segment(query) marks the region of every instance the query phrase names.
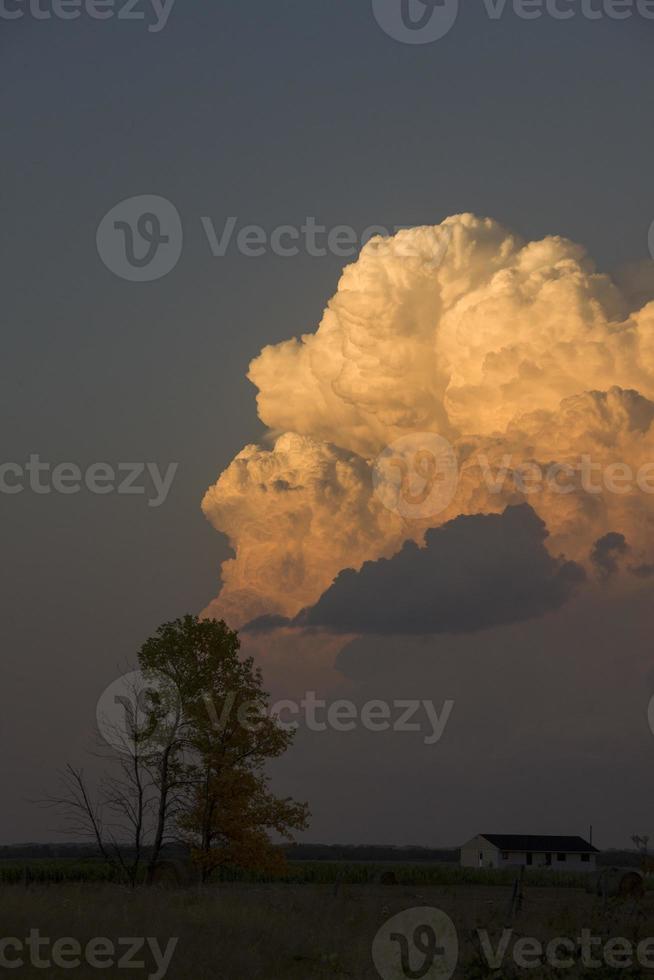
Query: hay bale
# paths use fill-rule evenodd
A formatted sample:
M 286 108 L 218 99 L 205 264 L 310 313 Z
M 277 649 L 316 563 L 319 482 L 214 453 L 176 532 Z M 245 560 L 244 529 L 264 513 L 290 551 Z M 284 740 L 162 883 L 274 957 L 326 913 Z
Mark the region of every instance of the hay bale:
M 642 874 L 636 870 L 626 871 L 620 880 L 618 893 L 621 898 L 643 898 L 645 893 L 644 878 Z
M 182 887 L 189 884 L 191 877 L 189 867 L 183 862 L 176 859 L 165 859 L 157 862 L 149 877 L 149 884 L 156 885 L 162 887 Z
M 639 899 L 643 897 L 645 892 L 644 878 L 643 873 L 633 868 L 617 867 L 609 867 L 603 869 L 591 877 L 587 889 L 602 897 L 608 898 L 631 899 Z
M 376 876 L 377 883 L 384 885 L 397 885 L 397 879 L 395 873 L 387 870 L 380 873 Z

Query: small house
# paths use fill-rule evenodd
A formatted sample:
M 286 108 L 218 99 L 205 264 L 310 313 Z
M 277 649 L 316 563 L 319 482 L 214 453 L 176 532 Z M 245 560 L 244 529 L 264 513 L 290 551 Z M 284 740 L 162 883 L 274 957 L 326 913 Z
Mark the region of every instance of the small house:
M 521 835 L 479 834 L 461 847 L 461 867 L 490 868 L 523 867 L 530 868 L 550 868 L 563 871 L 594 871 L 596 867 L 596 856 L 599 852 L 592 844 L 577 836 Z

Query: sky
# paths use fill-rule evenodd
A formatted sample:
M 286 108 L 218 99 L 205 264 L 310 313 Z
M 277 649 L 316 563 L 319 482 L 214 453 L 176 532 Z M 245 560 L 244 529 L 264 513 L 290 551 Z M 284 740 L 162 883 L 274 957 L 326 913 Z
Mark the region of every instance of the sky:
M 648 639 L 651 623 L 652 510 L 647 491 L 524 495 L 514 484 L 493 495 L 481 470 L 467 471 L 447 505 L 403 515 L 382 499 L 393 479 L 379 454 L 408 436 L 411 466 L 428 433 L 452 444 L 458 465 L 481 453 L 495 474 L 505 452 L 521 463 L 572 465 L 582 455 L 638 468 L 654 460 L 649 429 L 654 389 L 651 228 L 654 218 L 653 19 L 583 16 L 524 19 L 509 5 L 493 20 L 482 2 L 464 5 L 450 31 L 432 43 L 403 43 L 383 28 L 397 23 L 394 2 L 177 2 L 159 31 L 154 7 L 141 4 L 145 19 L 38 19 L 26 3 L 19 19 L 0 14 L 3 268 L 2 454 L 9 485 L 34 454 L 49 465 L 141 467 L 132 484 L 145 492 L 40 492 L 0 493 L 3 531 L 1 841 L 52 840 L 52 817 L 29 802 L 51 791 L 58 767 L 85 759 L 99 698 L 159 624 L 188 612 L 225 615 L 261 664 L 274 697 L 369 700 L 431 702 L 444 727 L 436 743 L 424 704 L 418 732 L 299 730 L 295 748 L 273 766 L 275 786 L 311 803 L 310 840 L 455 845 L 478 832 L 584 833 L 592 822 L 600 844 L 624 846 L 632 832 L 651 833 L 653 737 L 646 715 L 654 679 Z M 124 278 L 112 223 L 137 214 L 119 203 L 148 197 L 173 206 L 172 269 L 148 282 Z M 277 255 L 269 237 L 283 225 L 299 230 L 310 221 L 360 237 L 372 226 L 389 230 L 358 255 L 318 254 L 301 238 L 295 255 Z M 212 255 L 207 226 L 219 237 L 231 217 L 236 227 L 223 255 Z M 267 244 L 239 248 L 235 237 L 246 226 L 259 226 Z M 286 343 L 314 333 L 320 341 Z

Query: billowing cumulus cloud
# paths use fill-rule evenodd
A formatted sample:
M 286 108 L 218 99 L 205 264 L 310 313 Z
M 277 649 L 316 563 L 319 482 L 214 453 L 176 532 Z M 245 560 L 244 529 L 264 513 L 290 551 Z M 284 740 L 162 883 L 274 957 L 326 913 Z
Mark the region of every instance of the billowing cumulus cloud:
M 356 262 L 346 268 L 317 332 L 265 349 L 251 365 L 249 377 L 259 389 L 258 403 L 261 419 L 274 430 L 299 432 L 344 446 L 369 457 L 405 431 L 424 430 L 447 434 L 488 433 L 504 429 L 516 415 L 540 409 L 556 411 L 562 399 L 585 390 L 602 390 L 613 384 L 653 396 L 654 309 L 652 305 L 630 317 L 628 299 L 608 277 L 598 273 L 582 247 L 557 237 L 526 244 L 493 221 L 463 215 L 447 219 L 441 226 L 401 230 L 395 237 L 371 239 Z M 449 243 L 443 256 L 443 236 Z
M 392 554 L 404 540 L 402 521 L 389 511 L 371 494 L 369 467 L 365 460 L 353 452 L 289 432 L 278 438 L 272 450 L 250 445 L 240 453 L 205 496 L 202 508 L 215 527 L 228 535 L 237 555 L 222 567 L 223 588 L 217 613 L 236 625 L 264 614 L 294 615 L 302 606 L 313 603 L 343 567 L 360 564 L 372 554 Z
M 514 418 L 501 434 L 461 438 L 456 442 L 461 470 L 457 496 L 446 514 L 501 510 L 505 505 L 526 500 L 545 521 L 550 532 L 549 547 L 554 554 L 562 552 L 578 561 L 585 561 L 595 541 L 609 531 L 619 529 L 635 546 L 640 562 L 653 555 L 654 539 L 651 530 L 654 513 L 654 404 L 634 391 L 614 387 L 606 391 L 586 391 L 563 400 L 556 411 L 536 411 Z
M 502 513 L 508 505 L 527 502 L 549 528 L 548 552 L 588 564 L 593 544 L 608 532 L 621 533 L 631 543 L 633 567 L 646 568 L 654 563 L 654 431 L 654 308 L 651 270 L 644 266 L 624 274 L 619 283 L 598 272 L 582 247 L 556 236 L 527 244 L 492 220 L 459 214 L 437 226 L 403 230 L 392 238 L 373 238 L 345 271 L 316 332 L 264 349 L 250 366 L 249 378 L 257 386 L 259 415 L 277 439 L 272 449 L 247 446 L 207 492 L 202 507 L 213 526 L 228 535 L 235 557 L 222 567 L 223 589 L 207 611 L 238 625 L 264 614 L 291 616 L 315 603 L 344 568 L 360 569 L 364 562 L 394 555 L 408 539 L 422 545 L 427 531 L 463 514 Z M 397 439 L 412 433 L 438 433 L 452 443 L 460 469 L 457 492 L 447 508 L 408 519 L 386 508 L 373 491 L 372 470 L 376 456 Z

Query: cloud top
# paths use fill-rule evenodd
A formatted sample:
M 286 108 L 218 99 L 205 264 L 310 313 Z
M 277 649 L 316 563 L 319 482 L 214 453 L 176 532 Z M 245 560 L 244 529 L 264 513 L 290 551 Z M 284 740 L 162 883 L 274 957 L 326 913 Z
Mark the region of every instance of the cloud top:
M 613 531 L 632 543 L 634 568 L 653 566 L 654 468 L 650 474 L 651 493 L 637 484 L 617 493 L 600 484 L 596 493 L 580 487 L 578 469 L 585 454 L 602 470 L 627 463 L 635 472 L 654 463 L 654 308 L 651 270 L 633 270 L 617 283 L 598 271 L 582 247 L 557 236 L 526 243 L 493 220 L 463 213 L 432 227 L 419 227 L 371 239 L 346 269 L 316 331 L 264 349 L 251 365 L 248 376 L 256 386 L 259 415 L 269 429 L 273 446 L 246 446 L 205 495 L 202 509 L 215 528 L 228 536 L 235 556 L 223 565 L 221 594 L 205 612 L 224 617 L 235 626 L 264 615 L 291 617 L 317 602 L 343 568 L 358 571 L 366 561 L 392 557 L 408 540 L 422 546 L 427 531 L 463 514 L 501 514 L 509 506 L 528 503 L 550 531 L 546 549 L 591 567 L 592 544 Z M 439 514 L 419 512 L 419 520 L 386 508 L 374 491 L 372 474 L 376 457 L 397 440 L 416 433 L 438 434 L 452 443 L 459 465 L 458 491 Z M 577 473 L 569 493 L 547 484 L 536 494 L 521 479 L 522 466 L 559 464 Z

